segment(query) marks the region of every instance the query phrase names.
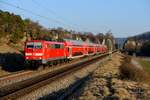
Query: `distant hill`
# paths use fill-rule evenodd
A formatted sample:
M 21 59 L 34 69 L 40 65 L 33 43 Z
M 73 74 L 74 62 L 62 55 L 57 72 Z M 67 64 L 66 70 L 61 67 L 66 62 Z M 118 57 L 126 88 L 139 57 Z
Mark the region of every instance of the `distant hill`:
M 142 40 L 143 41 L 150 40 L 150 31 L 146 32 L 145 32 L 141 34 L 134 36 L 133 39 L 134 37 L 136 41 Z
M 145 32 L 141 34 L 130 37 L 128 37 L 126 42 L 125 43 L 124 47 L 125 51 L 132 55 L 132 54 L 136 54 L 138 56 L 150 56 L 150 51 L 149 53 L 150 49 L 150 31 L 146 32 Z

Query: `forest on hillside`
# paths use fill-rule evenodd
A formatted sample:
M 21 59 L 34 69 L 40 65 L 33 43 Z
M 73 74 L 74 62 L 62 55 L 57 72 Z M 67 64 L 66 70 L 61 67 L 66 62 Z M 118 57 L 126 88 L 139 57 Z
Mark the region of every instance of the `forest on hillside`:
M 104 35 L 103 33 L 99 33 L 95 35 L 93 33 L 89 32 L 78 32 L 74 30 L 68 30 L 60 27 L 56 28 L 45 28 L 42 26 L 37 22 L 35 22 L 29 19 L 22 19 L 21 16 L 10 13 L 6 11 L 5 12 L 1 10 L 0 11 L 0 42 L 4 42 L 4 39 L 7 44 L 12 43 L 14 43 L 15 44 L 19 42 L 25 37 L 26 37 L 24 41 L 28 39 L 42 39 L 52 41 L 61 41 L 65 38 L 67 38 L 79 40 L 87 41 L 95 43 L 102 43 L 103 39 L 106 38 L 104 39 L 110 38 L 113 42 L 114 38 L 112 34 L 113 33 L 107 33 Z
M 147 32 L 131 37 L 129 37 L 126 41 L 124 45 L 124 47 L 125 51 L 132 55 L 133 54 L 135 54 L 139 56 L 150 56 L 150 51 L 149 53 L 150 49 L 150 31 L 148 32 Z
M 150 39 L 150 31 L 146 32 L 145 32 L 141 34 L 134 36 L 132 37 L 135 38 L 136 41 L 149 41 Z

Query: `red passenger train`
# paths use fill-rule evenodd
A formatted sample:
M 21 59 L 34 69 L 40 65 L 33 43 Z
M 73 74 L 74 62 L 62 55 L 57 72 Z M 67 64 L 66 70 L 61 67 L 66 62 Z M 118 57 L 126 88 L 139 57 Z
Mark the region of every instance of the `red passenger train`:
M 27 41 L 25 44 L 25 58 L 27 61 L 36 62 L 43 64 L 47 64 L 49 62 L 53 62 L 62 60 L 71 59 L 79 58 L 80 57 L 92 55 L 99 54 L 107 52 L 107 46 L 105 45 L 91 43 L 87 43 L 82 41 L 73 40 L 65 39 L 64 42 L 56 42 L 41 40 L 35 40 Z

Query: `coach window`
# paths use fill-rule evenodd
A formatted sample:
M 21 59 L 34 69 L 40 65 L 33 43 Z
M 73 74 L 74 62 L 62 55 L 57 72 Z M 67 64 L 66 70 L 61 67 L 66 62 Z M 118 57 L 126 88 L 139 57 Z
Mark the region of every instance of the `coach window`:
M 51 44 L 47 44 L 47 48 L 51 48 L 52 47 Z
M 64 48 L 64 45 L 62 44 L 61 43 L 60 48 Z
M 55 44 L 55 48 L 60 48 L 60 44 Z
M 55 44 L 51 44 L 51 48 L 55 48 Z

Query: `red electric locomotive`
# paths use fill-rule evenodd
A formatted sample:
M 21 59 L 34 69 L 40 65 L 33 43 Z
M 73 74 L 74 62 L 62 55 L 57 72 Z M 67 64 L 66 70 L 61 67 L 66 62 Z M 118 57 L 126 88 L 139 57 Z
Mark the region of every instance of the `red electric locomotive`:
M 29 61 L 40 62 L 38 63 L 46 64 L 47 62 L 61 59 L 65 59 L 66 57 L 65 48 L 66 50 L 65 45 L 63 42 L 55 42 L 40 40 L 34 40 L 26 42 L 25 51 L 25 59 Z

